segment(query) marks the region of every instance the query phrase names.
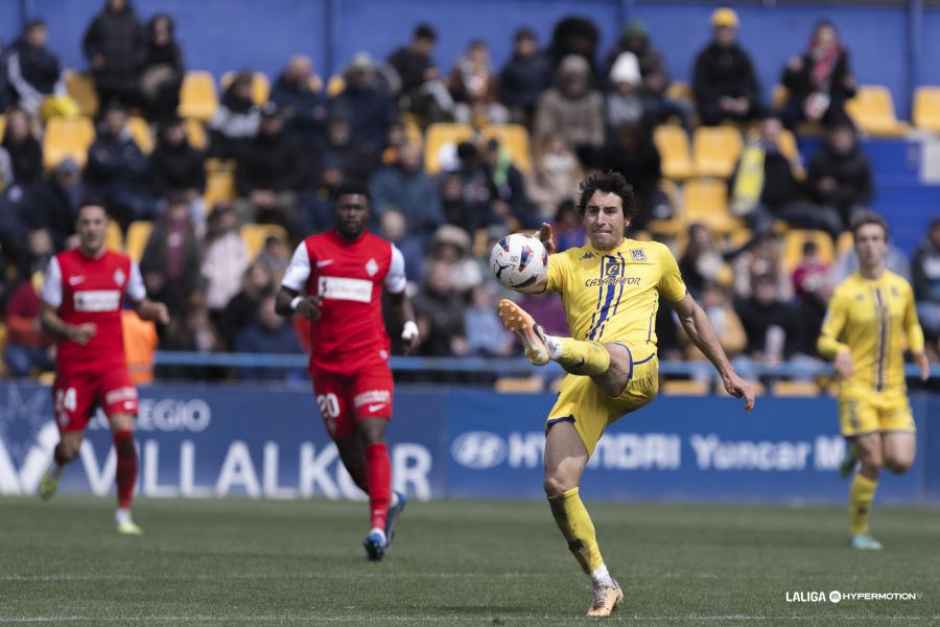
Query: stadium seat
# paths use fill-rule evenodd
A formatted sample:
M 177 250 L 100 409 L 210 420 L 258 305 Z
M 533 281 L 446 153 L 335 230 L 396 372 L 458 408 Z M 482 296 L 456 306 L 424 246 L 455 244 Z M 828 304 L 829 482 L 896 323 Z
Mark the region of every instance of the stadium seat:
M 541 392 L 544 388 L 544 380 L 541 376 L 535 375 L 527 377 L 502 377 L 496 380 L 495 385 L 495 391 L 501 393 L 530 393 Z
M 683 180 L 692 176 L 694 170 L 690 152 L 690 147 L 688 137 L 685 131 L 682 127 L 674 125 L 661 125 L 654 130 L 654 142 L 661 156 L 663 175 L 670 179 L 677 180 Z
M 198 119 L 190 118 L 185 121 L 186 134 L 189 142 L 194 148 L 205 151 L 208 147 L 208 136 L 204 126 Z
M 118 251 L 123 251 L 124 247 L 124 240 L 120 225 L 116 221 L 110 220 L 108 224 L 105 237 L 105 245 L 107 249 Z
M 936 86 L 927 86 L 918 88 L 915 92 L 912 119 L 915 126 L 920 129 L 930 131 L 936 133 L 940 133 L 940 87 Z
M 268 102 L 270 91 L 270 82 L 266 74 L 259 72 L 254 72 L 252 83 L 252 99 L 256 105 L 260 106 Z M 221 86 L 224 91 L 230 85 L 237 72 L 227 72 L 223 74 L 221 81 Z
M 129 225 L 127 234 L 126 245 L 126 252 L 133 260 L 139 262 L 142 256 L 150 237 L 152 230 L 152 223 L 148 221 L 134 221 Z
M 791 229 L 786 233 L 784 241 L 784 265 L 791 272 L 799 262 L 802 256 L 802 249 L 805 242 L 812 241 L 816 243 L 820 258 L 825 264 L 831 264 L 834 259 L 834 248 L 831 237 L 825 231 L 796 229 Z
M 261 250 L 266 239 L 271 236 L 277 237 L 286 242 L 289 241 L 287 231 L 282 227 L 278 225 L 268 224 L 247 224 L 241 227 L 241 236 L 246 248 L 249 258 L 253 259 Z
M 149 154 L 153 151 L 154 145 L 154 138 L 150 127 L 146 120 L 138 116 L 131 116 L 128 120 L 128 129 L 134 141 L 144 154 Z
M 218 169 L 214 169 L 207 167 L 206 187 L 203 198 L 206 206 L 211 209 L 215 205 L 219 203 L 228 203 L 235 199 L 237 194 L 235 186 L 234 172 L 232 170 Z
M 437 123 L 428 128 L 425 145 L 425 163 L 428 173 L 436 173 L 442 169 L 442 159 L 447 153 L 455 151 L 456 145 L 473 138 L 475 131 L 469 124 Z M 483 138 L 496 138 L 509 153 L 515 166 L 527 173 L 531 167 L 528 131 L 520 125 L 508 124 L 506 125 L 490 125 L 481 130 Z
M 846 110 L 862 131 L 875 136 L 896 137 L 904 134 L 908 129 L 907 125 L 902 123 L 897 120 L 891 94 L 886 87 L 875 85 L 866 85 L 859 88 L 856 97 L 846 102 Z
M 707 382 L 695 380 L 667 380 L 663 382 L 662 391 L 663 395 L 668 396 L 706 396 L 710 390 Z
M 686 183 L 683 189 L 683 218 L 687 224 L 696 223 L 703 223 L 717 233 L 728 233 L 740 225 L 740 220 L 730 214 L 727 203 L 727 192 L 725 182 L 717 179 L 695 179 Z
M 790 397 L 812 397 L 819 396 L 820 392 L 819 386 L 815 383 L 811 381 L 776 381 L 771 388 L 771 393 L 773 396 Z
M 44 166 L 51 169 L 66 157 L 72 157 L 81 167 L 86 162 L 88 149 L 94 140 L 95 132 L 94 127 L 90 119 L 85 117 L 73 118 L 75 119 L 57 118 L 50 119 L 47 125 L 43 139 Z
M 667 98 L 674 100 L 692 103 L 694 99 L 691 88 L 687 83 L 675 81 L 668 86 L 666 93 Z
M 734 126 L 720 126 L 718 127 L 699 127 L 695 132 L 693 140 L 693 157 L 697 176 L 708 176 L 726 178 L 730 176 L 742 149 L 742 140 L 740 131 Z
M 659 186 L 660 190 L 664 192 L 675 211 L 674 217 L 668 220 L 652 220 L 649 224 L 648 228 L 651 233 L 658 236 L 675 237 L 685 230 L 685 223 L 681 209 L 682 202 L 680 193 L 678 187 L 673 181 L 666 179 L 661 179 Z
M 78 72 L 71 70 L 65 70 L 65 82 L 68 95 L 75 100 L 78 105 L 80 113 L 84 116 L 93 117 L 98 113 L 99 103 L 93 80 L 88 74 Z
M 214 114 L 218 106 L 218 98 L 214 80 L 211 74 L 205 71 L 187 71 L 182 84 L 180 95 L 179 116 L 186 118 L 193 118 L 204 121 L 210 119 Z

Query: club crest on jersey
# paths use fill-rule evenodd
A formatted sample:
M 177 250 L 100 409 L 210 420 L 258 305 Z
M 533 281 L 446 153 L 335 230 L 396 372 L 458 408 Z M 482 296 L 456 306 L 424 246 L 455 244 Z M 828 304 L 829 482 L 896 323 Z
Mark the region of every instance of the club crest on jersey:
M 368 262 L 366 263 L 365 267 L 366 271 L 370 276 L 374 276 L 378 271 L 378 264 L 374 258 L 370 258 Z
M 118 286 L 122 286 L 126 278 L 124 272 L 120 268 L 115 271 L 113 278 L 115 282 Z
M 589 260 L 594 258 L 595 256 L 593 252 L 589 251 L 586 251 L 580 258 L 580 260 Z
M 631 249 L 631 257 L 634 262 L 646 262 L 647 258 L 645 250 L 641 249 Z

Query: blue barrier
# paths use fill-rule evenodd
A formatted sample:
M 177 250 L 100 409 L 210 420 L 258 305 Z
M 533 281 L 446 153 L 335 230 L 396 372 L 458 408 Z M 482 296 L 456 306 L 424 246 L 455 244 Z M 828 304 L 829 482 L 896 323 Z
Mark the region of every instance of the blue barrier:
M 585 494 L 600 500 L 678 500 L 756 502 L 842 502 L 848 487 L 836 472 L 845 447 L 837 432 L 833 399 L 759 399 L 756 411 L 747 415 L 735 399 L 666 397 L 612 425 L 597 449 L 584 483 Z M 164 385 L 142 388 L 137 440 L 141 453 L 139 493 L 146 497 L 223 497 L 239 494 L 254 498 L 364 498 L 339 463 L 336 449 L 324 432 L 310 391 L 256 386 Z M 395 418 L 389 430 L 395 487 L 420 500 L 444 498 L 541 498 L 544 417 L 555 398 L 550 394 L 503 395 L 481 390 L 401 387 L 395 395 Z M 52 416 L 49 389 L 34 383 L 0 383 L 0 495 L 33 493 L 58 439 Z M 940 499 L 940 440 L 927 416 L 940 398 L 919 394 L 911 399 L 918 426 L 918 459 L 912 471 L 898 478 L 886 474 L 879 489 L 880 501 L 905 502 Z M 105 495 L 113 489 L 115 460 L 105 419 L 99 414 L 91 424 L 79 458 L 63 476 L 62 490 Z

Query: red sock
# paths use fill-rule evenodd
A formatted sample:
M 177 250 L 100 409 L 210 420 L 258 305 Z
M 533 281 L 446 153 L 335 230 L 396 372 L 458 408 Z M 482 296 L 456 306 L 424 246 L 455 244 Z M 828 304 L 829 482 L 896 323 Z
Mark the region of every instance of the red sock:
M 134 487 L 136 482 L 138 470 L 138 462 L 137 453 L 134 445 L 133 432 L 129 430 L 122 430 L 113 433 L 113 440 L 117 458 L 116 478 L 119 508 L 129 508 L 132 500 Z
M 384 442 L 369 444 L 366 449 L 366 457 L 370 502 L 371 524 L 373 528 L 384 529 L 390 502 L 390 483 L 391 475 L 390 462 L 387 448 Z

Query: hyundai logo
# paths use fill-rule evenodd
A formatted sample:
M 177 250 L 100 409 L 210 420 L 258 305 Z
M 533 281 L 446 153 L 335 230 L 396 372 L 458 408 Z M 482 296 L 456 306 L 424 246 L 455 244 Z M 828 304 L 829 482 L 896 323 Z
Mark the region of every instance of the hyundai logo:
M 503 462 L 506 457 L 506 444 L 500 436 L 489 432 L 475 431 L 463 433 L 456 438 L 451 447 L 451 454 L 455 461 L 461 465 L 473 469 L 486 469 L 494 467 Z

